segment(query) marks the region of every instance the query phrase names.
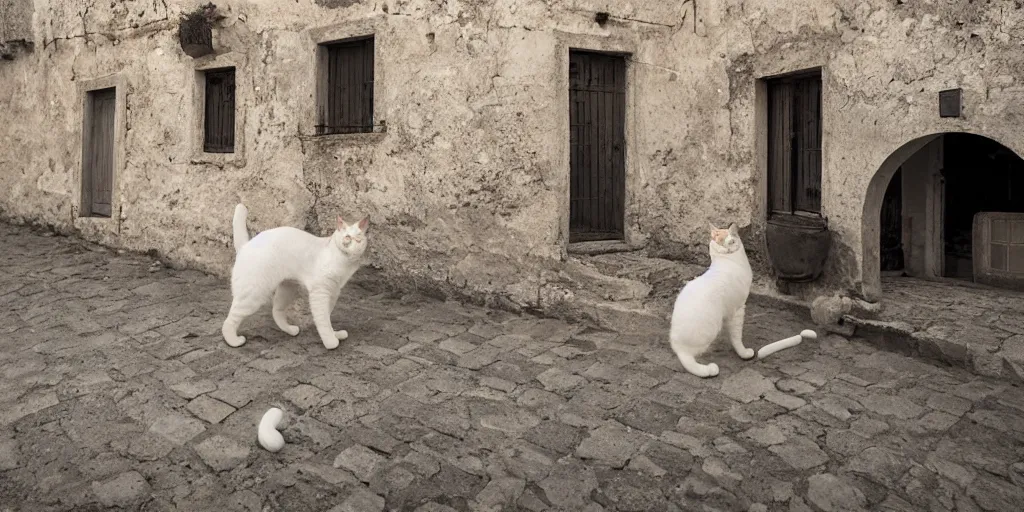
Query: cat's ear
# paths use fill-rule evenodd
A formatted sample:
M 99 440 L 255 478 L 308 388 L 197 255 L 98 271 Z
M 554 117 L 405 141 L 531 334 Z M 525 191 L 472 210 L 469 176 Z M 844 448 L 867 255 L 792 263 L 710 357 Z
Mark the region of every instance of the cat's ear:
M 711 231 L 713 232 L 718 230 L 718 229 L 714 224 L 709 221 L 708 220 L 708 225 Z
M 737 223 L 731 223 L 729 227 L 729 231 L 731 235 L 737 236 L 738 234 L 738 228 L 736 224 Z
M 363 219 L 359 221 L 358 226 L 358 227 L 362 232 L 366 232 L 369 225 L 369 221 L 368 217 L 364 217 Z
M 344 220 L 342 216 L 339 215 L 337 218 L 337 230 L 341 231 L 345 229 L 348 225 Z

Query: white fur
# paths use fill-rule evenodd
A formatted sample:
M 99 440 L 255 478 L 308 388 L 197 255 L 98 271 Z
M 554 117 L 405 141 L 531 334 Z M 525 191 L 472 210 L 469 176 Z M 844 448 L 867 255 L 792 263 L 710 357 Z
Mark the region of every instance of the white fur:
M 262 447 L 271 452 L 276 452 L 282 449 L 285 443 L 284 438 L 277 429 L 283 417 L 283 411 L 278 408 L 270 408 L 263 416 L 258 427 L 258 440 Z
M 246 225 L 248 210 L 243 204 L 238 204 L 236 206 L 233 218 L 233 242 L 236 253 L 250 240 Z
M 355 224 L 348 224 L 339 216 L 336 231 L 329 237 L 318 237 L 293 227 L 278 227 L 260 233 L 249 240 L 245 224 L 247 211 L 240 203 L 236 208 L 233 223 L 236 259 L 232 272 L 232 304 L 221 331 L 228 346 L 237 347 L 245 343 L 245 338 L 237 334 L 238 327 L 244 319 L 254 313 L 273 296 L 273 318 L 280 329 L 293 336 L 298 335 L 299 327 L 288 323 L 285 312 L 303 287 L 308 293 L 311 315 L 325 348 L 334 349 L 349 335 L 345 330 L 333 331 L 330 317 L 340 291 L 358 268 L 367 244 L 367 218 Z
M 732 224 L 721 242 L 714 239 L 715 232 L 725 231 L 711 226 L 713 237 L 709 245 L 711 264 L 707 271 L 685 285 L 676 299 L 671 321 L 670 340 L 672 348 L 687 371 L 699 377 L 712 377 L 718 375 L 719 369 L 715 362 L 705 365 L 697 362 L 696 357 L 706 352 L 724 327 L 729 334 L 731 343 L 737 354 L 745 360 L 755 356 L 754 350 L 743 346 L 742 339 L 745 305 L 752 284 L 752 272 L 735 224 Z
M 800 334 L 771 343 L 760 348 L 757 353 L 758 359 L 762 359 L 778 351 L 799 345 L 804 339 L 814 340 L 817 336 L 813 330 L 803 330 Z

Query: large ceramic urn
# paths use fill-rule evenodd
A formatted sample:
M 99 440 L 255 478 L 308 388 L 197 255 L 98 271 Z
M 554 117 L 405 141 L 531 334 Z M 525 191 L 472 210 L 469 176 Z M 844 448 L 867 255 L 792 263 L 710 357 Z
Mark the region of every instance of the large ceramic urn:
M 830 250 L 831 236 L 826 218 L 814 215 L 788 214 L 774 214 L 767 220 L 766 241 L 769 260 L 779 279 L 790 282 L 802 282 L 813 281 L 821 275 Z

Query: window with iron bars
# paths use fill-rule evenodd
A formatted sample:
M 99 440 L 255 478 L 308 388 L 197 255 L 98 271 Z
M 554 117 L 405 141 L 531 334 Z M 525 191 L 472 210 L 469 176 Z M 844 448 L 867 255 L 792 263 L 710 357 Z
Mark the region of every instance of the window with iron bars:
M 205 95 L 203 151 L 209 153 L 233 153 L 235 138 L 235 68 L 205 71 Z
M 373 110 L 374 78 L 374 38 L 371 36 L 323 45 L 319 124 L 315 125 L 317 135 L 373 132 L 374 124 Z

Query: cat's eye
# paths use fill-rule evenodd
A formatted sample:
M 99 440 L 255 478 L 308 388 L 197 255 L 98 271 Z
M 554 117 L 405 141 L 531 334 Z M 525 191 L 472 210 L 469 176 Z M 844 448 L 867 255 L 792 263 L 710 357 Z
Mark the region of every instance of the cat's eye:
M 351 241 L 353 237 L 346 235 L 343 240 L 344 240 L 346 243 Z

